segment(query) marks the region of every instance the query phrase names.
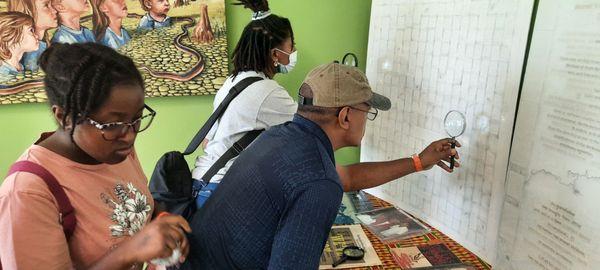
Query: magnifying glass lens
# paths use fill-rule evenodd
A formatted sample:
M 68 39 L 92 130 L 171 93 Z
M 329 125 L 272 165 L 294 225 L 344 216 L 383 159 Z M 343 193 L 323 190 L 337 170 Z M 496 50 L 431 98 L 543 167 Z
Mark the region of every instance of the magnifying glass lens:
M 462 135 L 465 129 L 466 123 L 466 122 L 465 118 L 463 114 L 457 111 L 450 111 L 446 116 L 444 120 L 444 123 L 445 129 L 447 133 L 450 137 L 456 137 Z
M 458 111 L 453 110 L 448 112 L 444 120 L 444 125 L 446 133 L 453 139 L 463 134 L 465 130 L 466 126 L 466 121 L 465 117 L 462 113 Z M 450 169 L 454 169 L 455 156 L 451 156 L 450 161 Z M 450 147 L 455 148 L 455 144 L 454 139 Z
M 348 246 L 343 249 L 341 258 L 332 264 L 333 268 L 341 264 L 347 260 L 361 260 L 364 256 L 364 251 L 362 248 L 355 246 Z
M 360 257 L 364 256 L 364 252 L 362 249 L 358 248 L 346 248 L 348 249 L 344 249 L 343 253 L 350 258 L 353 258 Z

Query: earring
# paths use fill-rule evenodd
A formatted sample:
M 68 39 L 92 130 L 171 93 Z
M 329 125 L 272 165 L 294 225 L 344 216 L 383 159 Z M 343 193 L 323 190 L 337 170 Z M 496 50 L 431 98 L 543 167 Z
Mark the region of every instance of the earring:
M 277 67 L 278 66 L 278 62 L 276 59 L 274 62 L 274 66 Z

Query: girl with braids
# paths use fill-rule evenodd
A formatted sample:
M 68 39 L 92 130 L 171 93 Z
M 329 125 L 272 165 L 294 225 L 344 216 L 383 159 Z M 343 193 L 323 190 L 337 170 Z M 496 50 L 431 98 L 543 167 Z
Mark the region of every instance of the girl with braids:
M 51 6 L 51 0 L 8 0 L 8 11 L 14 11 L 24 13 L 30 15 L 34 21 L 34 27 L 37 37 L 39 40 L 39 47 L 36 51 L 24 53 L 21 63 L 24 67 L 25 70 L 37 71 L 39 69 L 38 62 L 39 56 L 47 49 L 50 40 L 48 34 L 48 30 L 56 28 L 58 23 L 57 18 L 57 11 Z
M 128 13 L 127 5 L 126 5 L 125 0 L 91 0 L 93 12 L 93 17 L 94 33 L 98 43 L 116 49 L 126 44 L 131 38 L 129 34 L 122 26 L 123 19 L 127 17 Z
M 294 47 L 294 35 L 289 19 L 270 13 L 267 0 L 243 0 L 237 3 L 251 9 L 254 13 L 251 20 L 244 29 L 241 37 L 233 53 L 233 72 L 216 94 L 214 102 L 214 108 L 218 107 L 233 86 L 244 79 L 250 77 L 260 77 L 264 79 L 251 84 L 234 99 L 220 119 L 213 127 L 204 144 L 204 155 L 197 158 L 193 176 L 196 180 L 200 180 L 217 159 L 222 155 L 237 141 L 249 131 L 264 129 L 283 123 L 292 119 L 297 106 L 286 90 L 272 78 L 278 73 L 287 73 L 294 67 L 296 60 L 296 51 Z M 232 158 L 210 181 L 211 183 L 200 192 L 197 201 L 200 207 L 217 186 L 221 179 L 232 163 Z
M 39 140 L 25 151 L 19 160 L 31 162 L 43 167 L 53 175 L 73 207 L 76 223 L 73 233 L 67 238 L 60 221 L 63 216 L 58 213 L 58 200 L 41 178 L 34 174 L 23 172 L 15 172 L 8 176 L 0 187 L 0 258 L 2 269 L 114 269 L 141 269 L 144 262 L 169 256 L 178 247 L 186 257 L 188 251 L 188 244 L 185 233 L 191 231 L 187 222 L 179 216 L 166 216 L 150 221 L 153 211 L 153 201 L 147 186 L 147 181 L 133 147 L 137 134 L 148 128 L 156 112 L 144 104 L 144 91 L 143 80 L 132 60 L 103 45 L 88 43 L 83 44 L 56 44 L 48 48 L 40 57 L 40 65 L 45 73 L 45 90 L 51 106 L 52 115 L 59 125 L 55 132 L 42 134 Z

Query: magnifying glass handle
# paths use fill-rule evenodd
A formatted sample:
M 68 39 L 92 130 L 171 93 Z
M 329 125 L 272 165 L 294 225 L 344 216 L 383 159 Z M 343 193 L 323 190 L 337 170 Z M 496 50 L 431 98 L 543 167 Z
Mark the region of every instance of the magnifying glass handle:
M 337 261 L 332 264 L 332 267 L 335 267 L 341 264 L 347 260 L 347 256 L 346 255 L 342 255 Z
M 454 167 L 455 159 L 455 155 L 452 155 L 450 159 L 450 169 L 453 169 Z M 451 147 L 453 149 L 455 149 L 456 143 L 454 139 L 454 137 L 452 138 Z

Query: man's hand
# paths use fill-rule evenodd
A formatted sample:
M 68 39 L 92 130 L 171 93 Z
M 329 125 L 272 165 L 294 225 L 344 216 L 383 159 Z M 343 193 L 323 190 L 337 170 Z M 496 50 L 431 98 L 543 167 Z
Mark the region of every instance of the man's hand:
M 439 140 L 432 143 L 422 151 L 419 155 L 424 170 L 430 169 L 435 165 L 437 165 L 448 172 L 454 171 L 443 161 L 449 162 L 451 156 L 455 155 L 455 159 L 459 159 L 459 156 L 457 150 L 450 147 L 454 141 L 456 147 L 461 147 L 461 145 L 458 141 L 448 138 Z M 460 167 L 460 163 L 456 161 L 454 163 L 454 167 Z

